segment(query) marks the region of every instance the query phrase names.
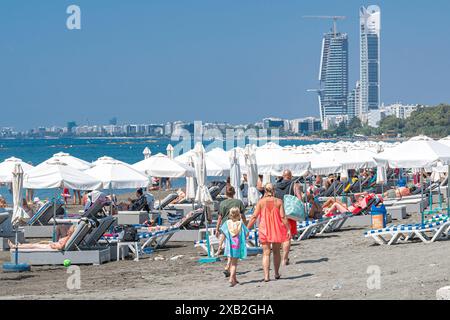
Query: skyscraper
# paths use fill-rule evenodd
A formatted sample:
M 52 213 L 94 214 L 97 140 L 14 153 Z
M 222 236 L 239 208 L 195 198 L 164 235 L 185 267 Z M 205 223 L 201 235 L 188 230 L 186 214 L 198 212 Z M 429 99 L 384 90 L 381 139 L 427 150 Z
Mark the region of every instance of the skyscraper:
M 367 116 L 370 111 L 379 109 L 381 96 L 380 91 L 380 43 L 381 15 L 380 8 L 374 4 L 366 8 L 361 6 L 360 13 L 360 98 L 361 98 L 358 115 L 362 120 L 367 118 Z
M 321 120 L 324 121 L 326 118 L 347 115 L 348 78 L 348 36 L 344 33 L 337 33 L 335 29 L 333 32 L 324 34 L 323 40 L 319 78 L 320 83 L 319 98 Z
M 356 86 L 353 90 L 349 92 L 348 97 L 347 108 L 348 120 L 350 120 L 354 118 L 359 116 L 360 100 L 361 102 L 360 95 L 360 85 L 359 80 L 356 84 Z

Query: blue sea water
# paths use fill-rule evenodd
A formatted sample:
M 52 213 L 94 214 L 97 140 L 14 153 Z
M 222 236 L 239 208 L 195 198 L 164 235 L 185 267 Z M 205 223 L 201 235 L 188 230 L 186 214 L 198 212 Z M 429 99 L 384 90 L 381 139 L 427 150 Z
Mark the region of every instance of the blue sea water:
M 127 163 L 133 164 L 143 159 L 143 151 L 145 147 L 149 147 L 153 155 L 159 153 L 166 153 L 166 149 L 169 143 L 173 145 L 177 143 L 167 138 L 69 138 L 47 139 L 4 139 L 0 140 L 0 162 L 10 157 L 16 157 L 21 159 L 26 162 L 36 165 L 46 160 L 56 153 L 61 152 L 69 153 L 74 156 L 90 162 L 94 161 L 103 156 L 109 156 Z M 279 145 L 301 145 L 318 143 L 323 141 L 284 140 L 280 140 Z M 37 191 L 36 195 L 42 198 L 52 197 L 53 191 L 45 190 Z M 11 195 L 7 188 L 0 186 L 0 194 L 4 196 L 8 201 L 11 201 Z M 184 179 L 179 179 L 172 184 L 176 187 L 184 184 Z M 120 192 L 128 192 L 131 190 L 123 190 Z M 209 143 L 205 143 L 206 148 Z

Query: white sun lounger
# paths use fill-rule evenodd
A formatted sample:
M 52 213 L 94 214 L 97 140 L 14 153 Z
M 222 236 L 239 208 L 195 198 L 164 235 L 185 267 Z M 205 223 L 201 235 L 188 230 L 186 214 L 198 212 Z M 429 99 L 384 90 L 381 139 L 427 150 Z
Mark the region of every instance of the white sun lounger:
M 19 249 L 19 263 L 26 263 L 32 265 L 63 265 L 64 260 L 69 259 L 73 265 L 82 264 L 91 264 L 98 265 L 102 263 L 110 261 L 110 249 L 106 246 L 88 246 L 85 244 L 85 240 L 92 230 L 95 228 L 93 224 L 89 219 L 83 218 L 79 222 L 75 231 L 66 244 L 64 250 L 44 249 Z M 11 259 L 14 259 L 15 250 L 11 250 Z
M 141 243 L 141 250 L 145 249 L 146 247 L 150 247 L 154 249 L 160 248 L 165 246 L 166 244 L 174 234 L 180 230 L 179 228 L 171 228 L 159 231 L 151 232 L 139 231 L 138 234 L 139 240 Z M 115 236 L 105 236 L 101 238 L 101 241 L 106 241 L 109 243 L 118 243 L 118 235 Z
M 326 220 L 326 224 L 322 227 L 318 233 L 318 235 L 321 235 L 325 233 L 335 232 L 340 230 L 344 225 L 347 220 L 352 217 L 353 217 L 353 214 L 349 213 L 343 213 L 345 214 L 340 214 L 333 217 L 329 219 L 324 219 L 325 222 Z
M 448 238 L 448 233 L 450 226 L 450 219 L 445 219 L 443 220 L 424 224 L 398 225 L 390 226 L 386 228 L 375 230 L 370 230 L 365 233 L 365 238 L 372 238 L 377 243 L 381 245 L 391 245 L 403 242 L 407 242 L 415 239 L 419 239 L 424 243 L 429 243 Z
M 7 209 L 0 208 L 0 252 L 9 250 L 8 239 L 14 242 L 16 234 L 15 235 L 14 229 L 11 222 L 11 218 L 12 214 L 10 210 L 5 210 Z M 24 242 L 25 239 L 23 231 L 18 231 L 17 237 L 19 242 Z
M 320 220 L 316 220 L 306 221 L 299 223 L 297 223 L 297 227 L 298 235 L 297 241 L 306 240 L 320 232 L 323 227 L 329 222 L 327 219 L 322 219 Z

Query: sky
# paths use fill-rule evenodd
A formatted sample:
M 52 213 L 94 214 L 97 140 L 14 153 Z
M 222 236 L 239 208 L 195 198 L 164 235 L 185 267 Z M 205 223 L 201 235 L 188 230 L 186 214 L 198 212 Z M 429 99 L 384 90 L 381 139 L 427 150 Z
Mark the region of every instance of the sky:
M 322 34 L 332 28 L 331 20 L 303 19 L 303 15 L 345 15 L 347 19 L 338 23 L 338 30 L 348 33 L 350 48 L 350 88 L 359 78 L 359 6 L 379 4 L 382 15 L 381 62 L 381 93 L 383 102 L 434 104 L 450 101 L 450 49 L 448 16 L 450 0 L 381 0 L 374 2 L 347 0 L 216 0 L 42 0 L 1 0 L 0 5 L 0 126 L 12 126 L 18 129 L 55 125 L 64 126 L 70 119 L 80 124 L 106 124 L 110 118 L 117 117 L 120 123 L 156 123 L 179 120 L 242 123 L 253 123 L 270 116 L 292 119 L 307 116 L 319 116 L 317 96 L 306 89 L 317 88 Z M 73 3 L 81 8 L 81 30 L 68 30 L 66 9 Z

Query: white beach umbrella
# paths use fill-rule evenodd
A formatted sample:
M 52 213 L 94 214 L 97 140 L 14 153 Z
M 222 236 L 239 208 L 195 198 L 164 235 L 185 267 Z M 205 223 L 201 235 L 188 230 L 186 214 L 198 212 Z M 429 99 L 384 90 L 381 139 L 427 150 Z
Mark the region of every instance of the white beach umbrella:
M 46 189 L 67 188 L 75 190 L 95 190 L 101 188 L 102 184 L 100 181 L 89 175 L 81 171 L 75 169 L 63 162 L 56 160 L 52 160 L 41 164 L 33 169 L 27 172 L 24 177 L 24 187 L 30 189 Z
M 210 159 L 221 166 L 221 167 L 226 168 L 229 170 L 230 164 L 228 160 L 229 154 L 224 149 L 220 148 L 214 148 L 206 153 L 207 159 L 209 158 Z
M 194 170 L 188 166 L 174 159 L 170 159 L 170 158 L 163 154 L 159 153 L 159 154 L 150 157 L 132 165 L 132 167 L 148 176 L 163 178 L 177 178 L 190 176 L 194 175 Z
M 235 150 L 234 149 L 230 156 L 230 182 L 231 186 L 233 186 L 235 190 L 235 199 L 243 200 L 243 197 L 242 192 L 240 188 L 241 177 L 241 173 L 239 164 L 238 160 L 237 151 Z
M 425 136 L 420 136 L 411 139 L 395 147 L 388 149 L 383 152 L 378 154 L 374 157 L 378 166 L 382 166 L 394 168 L 426 168 L 434 166 L 440 161 L 446 165 L 450 164 L 450 147 Z
M 15 169 L 17 164 L 20 164 L 22 171 L 26 173 L 27 172 L 34 168 L 33 166 L 29 164 L 24 162 L 20 159 L 13 157 L 11 157 L 0 163 L 0 183 L 11 183 L 13 180 L 13 173 Z
M 143 150 L 144 159 L 146 159 L 150 158 L 151 154 L 151 152 L 149 148 L 148 147 L 144 147 L 146 148 Z
M 209 153 L 205 153 L 206 168 L 207 172 L 207 176 L 214 177 L 229 175 L 229 165 L 228 163 L 228 167 L 227 167 L 220 162 L 219 163 L 214 159 L 207 154 Z M 186 165 L 188 165 L 191 157 L 195 157 L 195 154 L 193 150 L 191 150 L 175 158 L 175 160 L 180 162 Z
M 270 174 L 276 176 L 282 175 L 282 172 L 287 169 L 291 171 L 294 176 L 303 176 L 309 171 L 310 167 L 310 162 L 303 157 L 297 156 L 294 151 L 285 150 L 277 148 L 269 149 L 271 148 L 258 148 L 256 151 L 256 158 L 258 170 L 258 174 Z
M 255 147 L 252 145 L 247 145 L 244 152 L 245 160 L 246 160 L 248 191 L 248 201 L 249 205 L 256 205 L 259 200 L 261 195 L 257 188 L 258 174 L 258 170 L 256 160 Z
M 28 215 L 22 207 L 22 195 L 23 179 L 24 173 L 22 167 L 20 163 L 16 163 L 15 168 L 13 174 L 12 186 L 13 194 L 13 208 L 12 221 L 11 219 L 13 225 L 17 225 L 19 222 L 29 218 Z
M 108 156 L 105 156 L 98 158 L 96 161 L 92 162 L 92 166 L 94 167 L 101 164 L 106 163 L 113 161 L 119 162 L 126 165 L 131 166 L 131 165 L 127 163 L 113 158 Z
M 439 142 L 444 144 L 450 147 L 450 136 L 447 137 L 440 140 L 439 141 Z
M 191 177 L 186 177 L 186 197 L 184 197 L 188 200 L 195 200 L 196 196 L 196 185 L 194 176 L 189 176 Z M 189 161 L 188 163 L 189 167 L 194 168 L 194 164 L 193 157 L 189 157 Z
M 127 189 L 147 187 L 149 183 L 149 178 L 132 167 L 120 161 L 112 159 L 106 160 L 107 159 L 99 160 L 96 166 L 83 172 L 102 182 L 102 188 L 110 190 L 113 189 Z
M 310 153 L 308 154 L 301 154 L 296 156 L 302 156 L 305 160 L 310 162 L 310 168 L 309 172 L 316 175 L 325 175 L 342 172 L 342 166 L 341 164 L 326 156 L 321 153 Z
M 60 162 L 64 163 L 68 166 L 72 167 L 74 169 L 82 171 L 86 170 L 92 167 L 92 164 L 88 162 L 81 159 L 75 157 L 67 153 L 61 152 L 54 154 L 52 157 L 35 167 L 44 166 L 45 166 L 47 162 L 57 161 Z
M 197 190 L 195 200 L 199 203 L 203 205 L 207 205 L 212 204 L 213 200 L 209 191 L 206 185 L 206 168 L 205 151 L 203 146 L 200 142 L 195 145 L 194 152 L 195 156 L 194 160 L 195 174 L 197 182 Z
M 350 150 L 346 151 L 335 151 L 332 156 L 334 161 L 341 164 L 343 170 L 356 170 L 376 167 L 376 163 L 374 159 L 376 153 L 366 150 Z M 327 157 L 326 153 L 324 156 Z

